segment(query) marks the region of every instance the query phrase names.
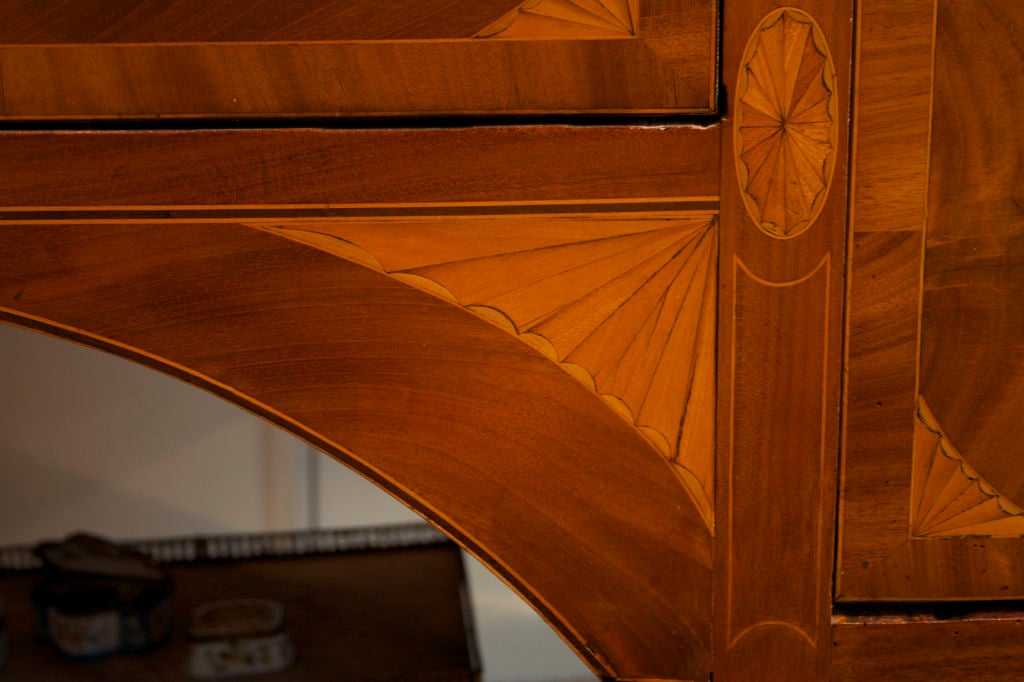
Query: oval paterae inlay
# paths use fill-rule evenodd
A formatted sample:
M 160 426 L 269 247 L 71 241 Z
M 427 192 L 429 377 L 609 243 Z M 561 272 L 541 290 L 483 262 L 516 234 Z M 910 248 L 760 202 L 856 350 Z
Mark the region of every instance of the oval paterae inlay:
M 779 8 L 764 18 L 753 34 L 746 48 L 739 72 L 734 141 L 737 174 L 744 202 L 754 222 L 766 233 L 777 238 L 793 237 L 807 230 L 820 213 L 828 192 L 834 167 L 837 133 L 837 109 L 834 67 L 821 29 L 808 14 L 793 8 Z

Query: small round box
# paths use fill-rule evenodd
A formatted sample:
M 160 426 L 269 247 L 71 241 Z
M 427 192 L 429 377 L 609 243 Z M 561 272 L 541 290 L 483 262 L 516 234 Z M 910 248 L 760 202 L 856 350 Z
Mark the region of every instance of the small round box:
M 209 603 L 196 608 L 187 635 L 189 646 L 188 673 L 196 679 L 220 679 L 237 676 L 276 672 L 286 668 L 294 661 L 294 648 L 284 628 L 284 607 L 278 602 L 267 599 L 236 599 Z

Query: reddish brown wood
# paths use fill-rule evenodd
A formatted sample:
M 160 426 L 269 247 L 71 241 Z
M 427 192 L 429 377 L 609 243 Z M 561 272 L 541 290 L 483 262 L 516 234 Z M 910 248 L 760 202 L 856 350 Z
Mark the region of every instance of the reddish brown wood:
M 439 130 L 40 133 L 0 135 L 1 305 L 8 320 L 120 353 L 195 382 L 303 435 L 406 500 L 483 557 L 546 615 L 600 674 L 620 679 L 719 680 L 913 679 L 944 674 L 1016 679 L 1012 662 L 999 668 L 984 632 L 1012 653 L 1016 624 L 995 616 L 948 622 L 830 622 L 842 342 L 848 336 L 841 541 L 835 595 L 840 599 L 991 599 L 1024 596 L 1018 499 L 1020 314 L 1019 85 L 1020 10 L 992 2 L 859 2 L 853 193 L 846 199 L 852 3 L 730 4 L 721 52 L 731 111 L 722 128 L 475 128 Z M 577 21 L 580 4 L 547 0 L 515 8 L 490 0 L 464 12 L 496 12 L 473 35 L 415 44 L 443 24 L 429 13 L 463 6 L 438 1 L 411 7 L 408 27 L 374 15 L 364 29 L 391 42 L 308 42 L 323 28 L 296 1 L 272 12 L 299 8 L 294 22 L 273 22 L 307 43 L 237 42 L 278 28 L 254 19 L 229 26 L 214 14 L 179 29 L 210 44 L 41 44 L 45 21 L 13 24 L 1 68 L 9 104 L 64 116 L 235 111 L 225 69 L 236 59 L 270 68 L 243 84 L 243 113 L 334 113 L 475 111 L 539 111 L 537 101 L 560 109 L 661 106 L 664 93 L 694 93 L 711 82 L 686 65 L 709 62 L 708 3 L 661 0 L 612 2 L 612 19 Z M 340 56 L 373 59 L 376 104 L 359 110 L 337 106 L 329 86 L 304 99 Z M 188 96 L 137 87 L 139 75 L 182 53 L 209 70 Z M 125 24 L 95 16 L 83 31 L 112 36 L 159 29 L 160 20 L 143 12 Z M 657 369 L 621 339 L 639 329 L 671 352 Z M 502 89 L 540 64 L 548 75 L 512 97 Z M 716 480 L 710 485 L 711 430 L 703 420 L 717 400 Z M 122 66 L 127 79 L 98 85 L 75 69 L 97 63 L 101 81 Z M 87 98 L 58 98 L 61 78 L 93 89 Z M 717 270 L 703 259 L 718 237 L 720 289 L 706 286 Z M 420 90 L 382 77 L 405 64 Z M 717 349 L 707 340 L 707 311 L 718 305 Z M 481 73 L 498 74 L 491 90 L 470 92 Z M 717 358 L 719 389 L 709 388 L 708 357 Z M 26 74 L 51 76 L 35 92 L 24 86 Z M 686 234 L 713 240 L 690 254 Z M 264 91 L 274 68 L 287 82 Z M 61 40 L 87 40 L 67 24 Z M 443 28 L 462 36 L 472 21 Z
M 850 253 L 849 310 L 848 373 L 846 400 L 844 467 L 840 550 L 841 566 L 837 582 L 837 597 L 845 599 L 852 583 L 863 579 L 864 571 L 905 543 L 910 491 L 910 471 L 905 461 L 913 446 L 912 418 L 913 414 L 917 328 L 917 306 L 913 300 L 892 293 L 919 286 L 921 232 L 898 230 L 854 233 Z M 864 319 L 861 301 L 877 301 L 871 320 Z
M 405 231 L 421 241 L 420 255 L 442 249 L 523 249 L 534 225 L 555 225 L 572 254 L 603 233 L 655 232 L 680 219 L 705 231 L 715 224 L 719 131 L 714 128 L 546 128 L 399 131 L 217 131 L 182 133 L 7 133 L 0 140 L 9 152 L 6 224 L 0 228 L 9 293 L 1 297 L 6 319 L 130 357 L 205 387 L 298 433 L 352 465 L 425 514 L 490 564 L 534 604 L 600 674 L 633 677 L 703 676 L 710 665 L 710 542 L 705 509 L 695 506 L 674 465 L 625 416 L 561 366 L 494 324 L 384 273 L 262 230 L 287 224 L 323 232 L 333 224 L 358 242 L 359 230 L 391 229 L 397 240 L 364 243 L 394 269 Z M 671 457 L 690 467 L 695 451 L 710 471 L 710 450 L 690 447 L 711 435 L 703 425 Z M 624 478 L 616 474 L 608 428 L 624 437 L 623 451 L 640 455 Z M 622 616 L 616 602 L 634 570 L 642 588 L 628 609 L 649 626 Z M 53 258 L 78 262 L 72 270 L 52 269 Z M 541 509 L 540 499 L 558 497 L 567 506 Z M 590 413 L 570 416 L 581 394 Z M 709 406 L 702 394 L 687 418 Z M 577 623 L 596 600 L 607 604 Z M 714 302 L 713 287 L 693 299 Z M 522 420 L 551 419 L 550 426 L 528 425 Z M 103 223 L 113 211 L 122 224 Z M 418 222 L 435 229 L 409 232 Z M 309 343 L 294 344 L 298 329 Z M 700 367 L 714 355 L 704 348 Z M 446 496 L 461 500 L 446 510 Z
M 372 0 L 295 0 L 279 1 L 223 0 L 214 4 L 185 0 L 109 0 L 103 3 L 86 1 L 69 4 L 60 0 L 3 0 L 0 4 L 0 13 L 6 20 L 0 28 L 0 45 L 50 45 L 243 42 L 285 42 L 428 39 L 440 37 L 471 38 L 497 14 L 506 14 L 521 4 L 521 0 L 389 0 L 386 9 Z
M 713 525 L 714 466 L 715 322 L 718 220 L 715 212 L 523 215 L 518 216 L 389 218 L 366 221 L 354 219 L 262 225 L 266 229 L 389 274 L 396 279 L 463 306 L 533 346 L 598 394 L 611 408 L 639 430 L 672 466 L 710 529 Z
M 81 119 L 227 117 L 333 117 L 569 113 L 712 113 L 717 107 L 716 39 L 718 5 L 710 0 L 529 0 L 442 0 L 390 2 L 385 9 L 370 0 L 295 0 L 249 3 L 238 1 L 211 4 L 196 0 L 82 1 L 71 4 L 49 0 L 39 3 L 9 0 L 0 5 L 0 119 Z
M 1012 504 L 1024 505 L 1024 468 L 1019 465 L 1024 449 L 1024 421 L 1019 417 L 1024 404 L 1024 318 L 1015 302 L 1024 297 L 1024 205 L 1022 201 L 1020 160 L 1024 150 L 1020 127 L 1024 120 L 1017 105 L 1024 94 L 1018 60 L 1000 58 L 1024 50 L 1024 6 L 988 2 L 940 3 L 936 52 L 937 83 L 931 164 L 929 215 L 922 300 L 921 394 L 925 396 L 941 427 L 979 475 Z M 971 94 L 976 96 L 980 81 L 985 84 L 987 107 L 976 115 L 964 116 L 959 105 Z
M 0 133 L 0 206 L 5 208 L 216 207 L 274 206 L 297 207 L 363 206 L 375 204 L 573 202 L 691 197 L 717 198 L 720 129 L 673 126 L 664 128 L 539 126 L 535 127 L 486 127 L 462 129 L 329 131 L 311 130 L 82 133 L 78 132 Z
M 837 598 L 844 600 L 864 591 L 855 585 L 877 572 L 877 564 L 906 541 L 911 479 L 907 458 L 913 447 L 913 416 L 916 399 L 916 366 L 919 313 L 918 296 L 896 295 L 918 289 L 926 212 L 930 134 L 935 0 L 906 3 L 896 16 L 887 2 L 863 2 L 858 11 L 857 106 L 855 112 L 854 173 L 852 178 L 850 267 L 848 285 L 848 334 L 842 498 Z
M 981 2 L 922 2 L 901 10 L 903 40 L 894 40 L 888 6 L 868 4 L 862 12 L 859 129 L 854 186 L 846 432 L 839 600 L 1005 599 L 1023 596 L 1024 515 L 1019 466 L 1024 324 L 1014 303 L 1022 292 L 1020 228 L 1024 216 L 1015 198 L 1020 119 L 1013 101 L 1022 95 L 1015 63 L 1000 56 L 1017 52 L 1024 14 L 1018 8 Z M 866 131 L 883 116 L 885 97 L 900 115 L 900 135 L 883 140 Z M 985 83 L 994 85 L 985 110 L 966 117 L 963 107 Z M 913 86 L 904 94 L 908 77 Z
M 1021 679 L 1024 674 L 1024 660 L 1020 637 L 1024 634 L 1024 613 L 1019 612 L 981 613 L 946 619 L 898 616 L 885 617 L 840 618 L 833 625 L 833 666 L 830 679 L 839 682 L 861 682 L 865 680 L 884 680 L 896 682 L 915 682 L 921 680 L 943 680 L 971 682 L 1004 682 Z
M 853 162 L 856 172 L 852 181 L 855 191 L 851 197 L 851 211 L 858 231 L 920 231 L 927 202 L 927 169 L 930 141 L 932 58 L 935 0 L 913 0 L 896 4 L 877 0 L 858 3 L 857 12 Z
M 725 30 L 724 73 L 740 122 L 725 120 L 722 191 L 722 270 L 719 322 L 719 424 L 716 573 L 716 680 L 826 679 L 829 663 L 829 624 L 838 410 L 845 219 L 845 145 L 851 7 L 850 3 L 799 3 L 799 9 L 775 10 L 771 3 L 753 3 L 731 11 Z M 814 126 L 804 129 L 802 93 L 821 81 L 835 101 L 818 101 Z M 793 165 L 809 134 L 827 154 L 816 152 L 817 166 Z M 793 188 L 810 188 L 823 194 L 791 195 Z
M 495 569 L 545 615 L 599 674 L 631 677 L 698 675 L 709 669 L 711 539 L 703 519 L 665 460 L 643 436 L 592 392 L 536 350 L 476 315 L 368 268 L 274 234 L 230 223 L 8 226 L 0 229 L 2 319 L 108 350 L 168 372 L 229 399 L 299 435 L 362 472 L 435 522 Z

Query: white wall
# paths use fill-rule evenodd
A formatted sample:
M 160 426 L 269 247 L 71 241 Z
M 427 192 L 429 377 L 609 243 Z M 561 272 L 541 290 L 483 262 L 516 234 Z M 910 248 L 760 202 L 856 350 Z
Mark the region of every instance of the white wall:
M 212 395 L 148 369 L 90 349 L 0 324 L 0 545 L 58 538 L 80 529 L 122 539 L 205 533 L 276 530 L 318 524 L 324 527 L 400 522 L 419 518 L 375 486 L 280 430 Z M 473 559 L 466 558 L 486 680 L 529 680 L 590 677 L 585 667 L 525 603 Z

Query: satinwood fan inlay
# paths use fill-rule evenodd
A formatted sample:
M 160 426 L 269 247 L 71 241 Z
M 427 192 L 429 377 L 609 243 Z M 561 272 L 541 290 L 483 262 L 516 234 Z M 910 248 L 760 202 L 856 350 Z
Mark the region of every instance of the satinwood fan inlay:
M 637 0 L 528 0 L 520 6 L 483 29 L 477 34 L 477 38 L 534 38 L 541 36 L 568 38 L 602 38 L 630 36 L 634 35 L 635 19 L 638 11 Z
M 462 306 L 524 340 L 597 392 L 614 410 L 638 428 L 670 464 L 711 526 L 714 465 L 715 334 L 717 258 L 717 216 L 710 214 L 622 219 L 604 216 L 413 219 L 374 222 L 346 221 L 288 225 L 272 231 L 361 263 Z
M 919 399 L 913 456 L 913 488 L 911 512 L 911 532 L 917 537 L 972 536 L 998 537 L 1024 535 L 1024 510 L 1002 495 L 973 469 L 944 433 L 922 395 Z
M 751 217 L 761 230 L 777 238 L 794 237 L 809 228 L 821 211 L 833 174 L 838 126 L 834 67 L 821 30 L 809 15 L 794 8 L 781 8 L 766 16 L 749 41 L 740 68 L 734 132 L 737 173 L 745 205 Z

